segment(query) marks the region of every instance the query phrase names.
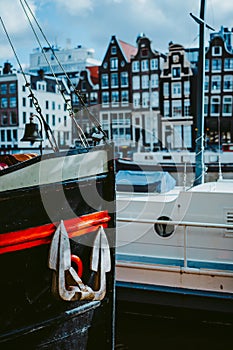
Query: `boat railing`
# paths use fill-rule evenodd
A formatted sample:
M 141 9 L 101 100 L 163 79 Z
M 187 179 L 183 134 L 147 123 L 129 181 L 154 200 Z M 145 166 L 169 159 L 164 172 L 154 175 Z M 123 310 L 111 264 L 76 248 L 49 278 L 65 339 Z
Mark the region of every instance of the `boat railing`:
M 190 227 L 216 229 L 222 229 L 226 230 L 227 233 L 232 232 L 232 236 L 226 235 L 226 237 L 232 237 L 233 239 L 233 225 L 225 224 L 210 223 L 204 222 L 196 222 L 182 221 L 162 220 L 156 219 L 158 220 L 140 219 L 140 220 L 129 218 L 123 217 L 121 218 L 117 218 L 118 223 L 119 222 L 124 222 L 149 224 L 153 224 L 153 225 L 157 224 L 167 226 L 167 225 L 172 226 L 170 225 L 176 226 L 180 226 L 184 228 L 184 250 L 183 254 L 184 266 L 184 270 L 189 270 L 188 265 L 187 248 L 188 250 L 188 228 Z

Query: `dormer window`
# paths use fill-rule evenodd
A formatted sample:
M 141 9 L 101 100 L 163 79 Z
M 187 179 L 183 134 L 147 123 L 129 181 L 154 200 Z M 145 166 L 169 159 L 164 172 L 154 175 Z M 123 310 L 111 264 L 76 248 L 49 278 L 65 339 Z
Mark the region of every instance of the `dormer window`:
M 116 54 L 117 53 L 117 49 L 116 46 L 112 46 L 111 49 L 111 54 Z
M 181 68 L 179 67 L 173 67 L 172 70 L 172 77 L 175 78 L 179 78 L 181 75 Z
M 148 55 L 148 49 L 147 48 L 143 48 L 141 51 L 142 57 L 147 57 Z
M 218 46 L 213 46 L 212 49 L 212 55 L 215 56 L 221 56 L 222 52 L 222 47 Z
M 42 81 L 44 82 L 38 81 L 36 87 L 37 85 L 37 90 L 44 91 L 46 91 L 46 82 Z

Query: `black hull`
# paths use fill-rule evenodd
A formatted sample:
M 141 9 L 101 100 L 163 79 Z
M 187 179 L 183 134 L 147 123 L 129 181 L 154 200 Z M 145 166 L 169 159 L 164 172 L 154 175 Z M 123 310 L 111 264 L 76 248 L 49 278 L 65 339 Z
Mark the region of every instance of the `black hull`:
M 64 181 L 37 185 L 26 188 L 18 188 L 2 192 L 0 196 L 0 208 L 1 212 L 0 225 L 0 233 L 6 242 L 9 236 L 9 247 L 3 245 L 0 256 L 1 262 L 1 284 L 0 345 L 1 349 L 15 349 L 19 347 L 23 349 L 70 349 L 95 349 L 97 344 L 103 349 L 112 349 L 114 341 L 114 324 L 115 248 L 115 214 L 114 205 L 115 185 L 112 147 L 107 146 L 108 170 L 102 173 L 80 178 L 71 178 Z M 108 213 L 108 222 L 104 223 L 105 231 L 110 246 L 111 264 L 111 271 L 106 274 L 106 295 L 102 300 L 78 301 L 66 301 L 54 296 L 51 290 L 53 271 L 48 268 L 48 258 L 52 236 L 48 236 L 44 241 L 39 237 L 31 244 L 31 238 L 27 241 L 27 233 L 34 229 L 43 234 L 43 229 L 54 224 L 54 231 L 61 220 L 75 220 L 99 212 Z M 82 282 L 95 290 L 94 281 L 96 275 L 90 268 L 90 260 L 92 253 L 94 241 L 98 227 L 93 224 L 84 234 L 70 238 L 71 253 L 81 258 L 83 265 Z M 25 248 L 19 244 L 13 245 L 12 240 L 15 236 L 23 237 Z

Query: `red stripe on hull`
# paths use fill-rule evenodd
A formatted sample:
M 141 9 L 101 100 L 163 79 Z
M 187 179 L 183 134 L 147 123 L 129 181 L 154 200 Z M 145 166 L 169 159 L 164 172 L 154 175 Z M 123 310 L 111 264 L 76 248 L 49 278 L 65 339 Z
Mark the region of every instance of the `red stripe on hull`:
M 55 223 L 53 224 L 49 224 L 33 227 L 27 229 L 11 232 L 6 233 L 0 235 L 0 254 L 10 252 L 26 249 L 34 247 L 45 244 L 49 244 L 54 233 L 59 223 Z M 94 231 L 101 225 L 105 228 L 107 227 L 110 220 L 111 219 L 107 211 L 101 211 L 63 221 L 67 231 L 70 238 L 76 237 Z

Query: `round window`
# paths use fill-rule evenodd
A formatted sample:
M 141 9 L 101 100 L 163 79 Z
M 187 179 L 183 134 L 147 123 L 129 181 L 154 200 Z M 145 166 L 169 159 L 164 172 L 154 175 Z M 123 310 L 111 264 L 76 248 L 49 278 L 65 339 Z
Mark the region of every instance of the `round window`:
M 174 231 L 174 225 L 170 224 L 165 224 L 155 223 L 154 226 L 154 228 L 157 234 L 162 237 L 167 237 L 171 236 Z M 166 216 L 162 216 L 158 218 L 158 220 L 169 221 L 171 221 L 172 220 L 168 217 Z

